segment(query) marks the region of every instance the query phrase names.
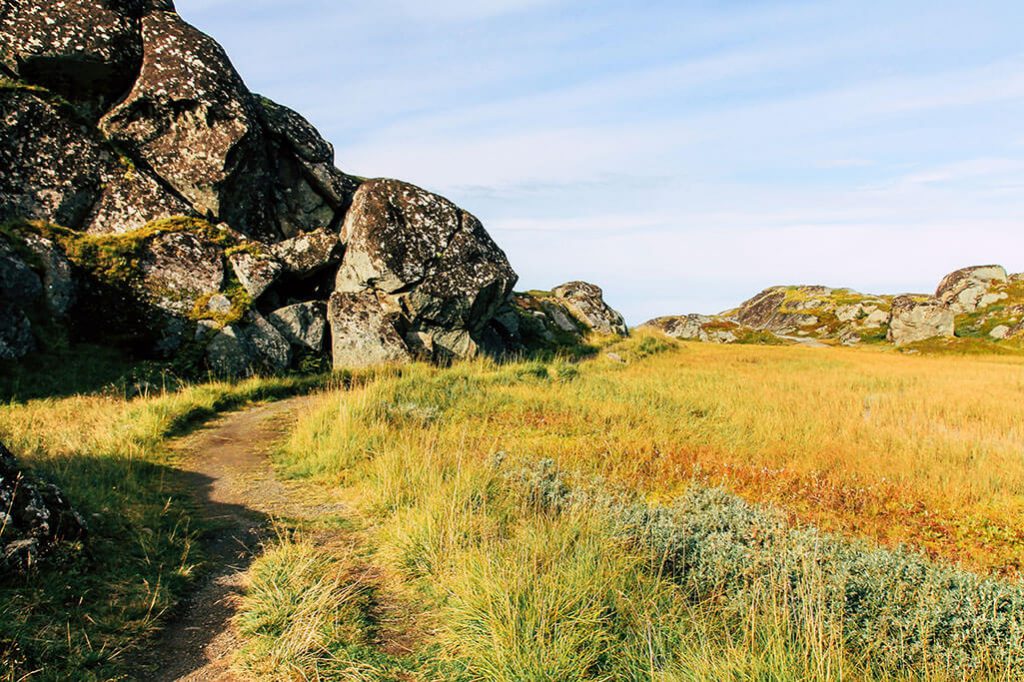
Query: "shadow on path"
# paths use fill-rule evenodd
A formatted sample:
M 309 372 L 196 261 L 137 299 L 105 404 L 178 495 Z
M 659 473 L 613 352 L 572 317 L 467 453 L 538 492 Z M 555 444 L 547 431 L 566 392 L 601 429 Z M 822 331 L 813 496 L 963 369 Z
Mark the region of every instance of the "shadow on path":
M 229 671 L 230 656 L 237 646 L 230 624 L 243 592 L 245 573 L 271 529 L 270 513 L 280 513 L 288 507 L 287 491 L 274 477 L 269 461 L 268 451 L 282 435 L 284 419 L 294 414 L 307 398 L 301 397 L 256 407 L 221 417 L 178 443 L 184 453 L 179 472 L 183 485 L 192 491 L 200 514 L 214 529 L 205 536 L 204 547 L 208 564 L 216 567 L 183 605 L 179 616 L 170 622 L 153 644 L 153 652 L 139 678 L 156 682 L 188 681 L 193 682 L 215 680 L 225 682 L 238 680 Z

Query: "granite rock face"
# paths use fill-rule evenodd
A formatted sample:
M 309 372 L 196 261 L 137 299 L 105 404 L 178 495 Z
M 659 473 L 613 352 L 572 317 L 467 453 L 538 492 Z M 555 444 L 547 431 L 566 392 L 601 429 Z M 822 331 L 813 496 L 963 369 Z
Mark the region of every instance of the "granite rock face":
M 586 282 L 574 281 L 555 287 L 552 291 L 555 297 L 563 301 L 577 318 L 594 331 L 606 335 L 628 336 L 629 330 L 622 315 L 607 304 L 604 300 L 604 294 L 600 287 Z
M 930 298 L 922 299 L 909 296 L 899 296 L 893 301 L 889 326 L 888 339 L 898 346 L 902 346 L 929 339 L 945 337 L 950 338 L 954 336 L 955 326 L 955 315 L 938 299 Z
M 974 266 L 958 270 L 946 276 L 940 283 L 936 292 L 936 297 L 955 314 L 975 312 L 1001 300 L 1000 295 L 991 291 L 993 284 L 1006 283 L 1010 280 L 1004 267 L 996 265 Z
M 11 72 L 56 92 L 71 101 L 93 101 L 97 107 L 113 102 L 130 88 L 142 62 L 142 43 L 139 26 L 143 3 L 133 2 L 106 2 L 99 0 L 49 0 L 42 11 L 40 2 L 31 0 L 5 0 L 0 19 L 0 59 Z
M 201 216 L 215 216 L 247 235 L 272 239 L 279 235 L 270 214 L 270 167 L 257 105 L 220 45 L 186 23 L 175 12 L 159 11 L 146 14 L 140 22 L 144 62 L 129 94 L 105 115 L 99 126 L 107 137 L 126 148 L 174 188 Z M 183 153 L 183 150 L 201 150 L 201 153 Z
M 511 292 L 517 277 L 500 248 L 490 239 L 478 219 L 443 198 L 406 183 L 392 180 L 368 181 L 357 191 L 341 232 L 346 251 L 335 281 L 335 291 L 344 294 L 372 293 L 365 297 L 332 299 L 331 323 L 336 339 L 343 329 L 351 329 L 351 315 L 368 315 L 373 321 L 367 334 L 378 338 L 384 319 L 406 340 L 406 354 L 427 355 L 443 361 L 476 353 L 474 337 L 479 336 Z M 382 310 L 373 316 L 366 311 L 375 299 Z M 388 357 L 397 354 L 389 340 Z M 351 352 L 346 350 L 344 356 L 351 361 Z M 339 358 L 336 342 L 335 362 Z
M 327 348 L 347 366 L 422 357 L 443 361 L 475 354 L 492 318 L 507 301 L 517 275 L 476 218 L 442 198 L 396 180 L 361 180 L 334 167 L 334 149 L 307 119 L 291 109 L 250 92 L 218 42 L 182 20 L 169 0 L 4 0 L 0 20 L 0 223 L 18 225 L 18 258 L 36 285 L 31 296 L 0 297 L 0 357 L 22 357 L 37 346 L 39 333 L 31 321 L 41 306 L 74 337 L 102 340 L 104 333 L 143 352 L 203 358 L 206 367 L 227 375 L 279 371 Z

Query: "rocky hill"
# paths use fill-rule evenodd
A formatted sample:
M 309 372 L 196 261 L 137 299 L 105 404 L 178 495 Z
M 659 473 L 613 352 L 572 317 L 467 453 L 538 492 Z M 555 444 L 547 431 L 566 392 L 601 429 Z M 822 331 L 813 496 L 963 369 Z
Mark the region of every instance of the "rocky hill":
M 655 329 L 678 339 L 725 343 L 795 342 L 852 345 L 887 342 L 903 347 L 933 339 L 981 338 L 996 343 L 1024 337 L 1024 275 L 1010 275 L 1000 266 L 975 266 L 956 271 L 943 279 L 934 294 L 870 295 L 847 289 L 837 289 L 821 286 L 780 286 L 769 288 L 733 309 L 716 316 L 692 315 L 661 317 L 647 322 L 643 327 Z
M 365 180 L 335 168 L 333 147 L 297 112 L 250 92 L 219 44 L 182 20 L 169 0 L 6 0 L 0 18 L 0 359 L 14 359 L 73 340 L 115 343 L 139 353 L 182 359 L 194 367 L 232 375 L 282 370 L 327 359 L 346 367 L 427 358 L 442 362 L 473 355 L 482 347 L 494 353 L 519 352 L 535 337 L 544 344 L 558 344 L 557 328 L 577 341 L 586 323 L 570 332 L 554 312 L 530 333 L 536 307 L 526 296 L 511 297 L 517 274 L 477 218 L 442 197 L 397 180 Z M 585 321 L 601 304 L 575 306 L 567 319 Z M 620 318 L 600 331 L 626 333 Z M 566 306 L 591 294 L 560 296 Z

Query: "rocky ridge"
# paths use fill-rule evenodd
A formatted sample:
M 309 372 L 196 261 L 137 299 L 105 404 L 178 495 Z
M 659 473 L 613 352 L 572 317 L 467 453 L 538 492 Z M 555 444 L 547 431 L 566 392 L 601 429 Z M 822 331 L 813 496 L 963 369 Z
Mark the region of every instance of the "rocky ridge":
M 641 325 L 678 339 L 722 343 L 773 343 L 796 342 L 850 345 L 886 342 L 902 347 L 934 339 L 977 338 L 995 342 L 1024 338 L 1024 275 L 1008 275 L 1002 266 L 973 266 L 956 271 L 943 279 L 934 294 L 872 295 L 821 286 L 781 286 L 768 288 L 736 308 L 717 315 L 688 315 L 657 318 Z
M 235 375 L 288 369 L 322 359 L 340 368 L 424 358 L 445 362 L 479 353 L 522 352 L 532 340 L 557 345 L 560 333 L 578 340 L 586 332 L 627 334 L 623 318 L 605 305 L 599 288 L 574 282 L 542 304 L 512 294 L 517 274 L 477 218 L 440 196 L 396 180 L 364 180 L 335 168 L 333 147 L 297 112 L 250 92 L 220 45 L 178 16 L 171 0 L 63 0 L 51 3 L 7 0 L 0 15 L 0 274 L 0 359 L 13 359 L 79 339 L 124 345 L 139 353 L 186 360 L 197 368 Z

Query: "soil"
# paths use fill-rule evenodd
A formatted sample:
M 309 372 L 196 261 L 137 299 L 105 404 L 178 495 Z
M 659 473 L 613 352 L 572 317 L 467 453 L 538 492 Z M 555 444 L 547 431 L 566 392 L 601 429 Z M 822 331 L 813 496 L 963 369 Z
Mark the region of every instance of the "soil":
M 238 643 L 230 625 L 244 589 L 248 567 L 272 531 L 273 518 L 307 518 L 329 511 L 339 513 L 340 509 L 326 510 L 322 504 L 301 503 L 302 496 L 274 477 L 268 453 L 310 398 L 299 397 L 224 415 L 196 433 L 173 444 L 184 454 L 179 464 L 187 485 L 195 494 L 200 513 L 214 528 L 204 545 L 208 565 L 215 567 L 182 607 L 180 615 L 171 621 L 156 641 L 145 672 L 140 678 L 157 682 L 243 682 L 230 671 L 230 658 Z

